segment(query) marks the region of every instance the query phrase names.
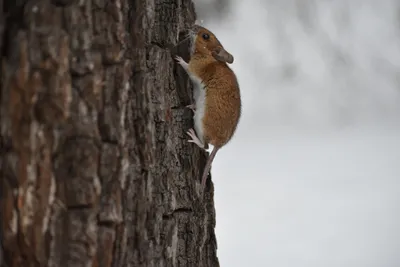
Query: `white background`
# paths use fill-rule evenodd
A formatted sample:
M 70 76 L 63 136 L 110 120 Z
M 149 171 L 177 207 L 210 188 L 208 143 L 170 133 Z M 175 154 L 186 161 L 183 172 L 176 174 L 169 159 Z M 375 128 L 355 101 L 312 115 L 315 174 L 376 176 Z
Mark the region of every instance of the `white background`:
M 242 116 L 235 138 L 216 155 L 212 170 L 216 201 L 218 254 L 221 266 L 310 267 L 400 267 L 400 12 L 400 2 L 393 0 L 337 0 L 333 1 L 315 0 L 237 0 L 226 17 L 207 17 L 203 24 L 215 33 L 227 50 L 235 56 L 235 62 L 231 66 L 236 73 L 241 87 L 243 106 Z M 208 1 L 194 0 L 199 4 Z

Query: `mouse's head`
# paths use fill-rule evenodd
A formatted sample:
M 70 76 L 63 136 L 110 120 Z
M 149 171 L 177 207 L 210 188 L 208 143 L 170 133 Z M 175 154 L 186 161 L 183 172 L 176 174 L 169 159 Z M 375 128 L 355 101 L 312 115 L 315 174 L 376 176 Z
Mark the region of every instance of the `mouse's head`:
M 207 29 L 203 27 L 198 25 L 194 25 L 189 33 L 192 37 L 192 48 L 191 50 L 192 54 L 199 53 L 205 55 L 211 55 L 217 60 L 228 63 L 233 63 L 233 56 L 229 52 L 225 50 L 220 42 L 212 32 Z

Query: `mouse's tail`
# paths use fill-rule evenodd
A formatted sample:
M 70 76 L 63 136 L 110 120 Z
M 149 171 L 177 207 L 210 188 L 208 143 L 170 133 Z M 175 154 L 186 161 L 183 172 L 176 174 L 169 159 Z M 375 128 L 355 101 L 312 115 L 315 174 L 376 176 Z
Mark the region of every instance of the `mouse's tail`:
M 201 196 L 205 195 L 204 194 L 206 183 L 207 178 L 211 168 L 211 166 L 216 154 L 219 149 L 219 147 L 214 146 L 214 147 L 208 159 L 202 176 L 201 183 Z

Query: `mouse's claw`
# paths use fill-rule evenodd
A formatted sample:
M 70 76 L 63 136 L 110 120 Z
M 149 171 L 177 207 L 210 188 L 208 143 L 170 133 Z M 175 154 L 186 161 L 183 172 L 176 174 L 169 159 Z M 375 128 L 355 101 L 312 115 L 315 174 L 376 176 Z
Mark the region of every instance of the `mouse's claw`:
M 188 132 L 187 130 L 187 134 L 193 139 L 188 140 L 188 142 L 193 143 L 194 143 L 201 148 L 204 149 L 204 145 L 197 136 L 194 130 L 193 129 L 192 127 L 191 130 L 190 128 Z
M 186 63 L 183 59 L 183 58 L 179 56 L 175 56 L 175 61 L 180 64 L 185 63 Z
M 189 104 L 191 105 L 187 105 L 186 108 L 188 108 L 192 110 L 193 112 L 196 111 L 196 107 L 195 104 Z
M 180 65 L 187 71 L 188 69 L 188 63 L 184 61 L 184 59 L 183 58 L 179 56 L 175 56 L 175 61 Z

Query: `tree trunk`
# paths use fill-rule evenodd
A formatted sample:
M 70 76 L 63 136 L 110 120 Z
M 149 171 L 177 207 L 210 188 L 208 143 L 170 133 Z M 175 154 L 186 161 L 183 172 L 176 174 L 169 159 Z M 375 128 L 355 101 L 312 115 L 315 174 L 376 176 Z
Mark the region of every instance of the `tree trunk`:
M 30 0 L 0 0 L 1 91 L 0 96 L 1 237 L 2 249 L 0 259 L 0 266 L 52 266 L 219 266 L 216 254 L 215 219 L 212 182 L 208 182 L 204 202 L 199 199 L 200 178 L 206 159 L 206 153 L 187 141 L 186 130 L 192 126 L 192 112 L 183 107 L 191 103 L 192 88 L 186 74 L 174 63 L 173 56 L 178 53 L 185 58 L 189 57 L 187 43 L 176 46 L 195 19 L 193 2 L 184 0 Z

